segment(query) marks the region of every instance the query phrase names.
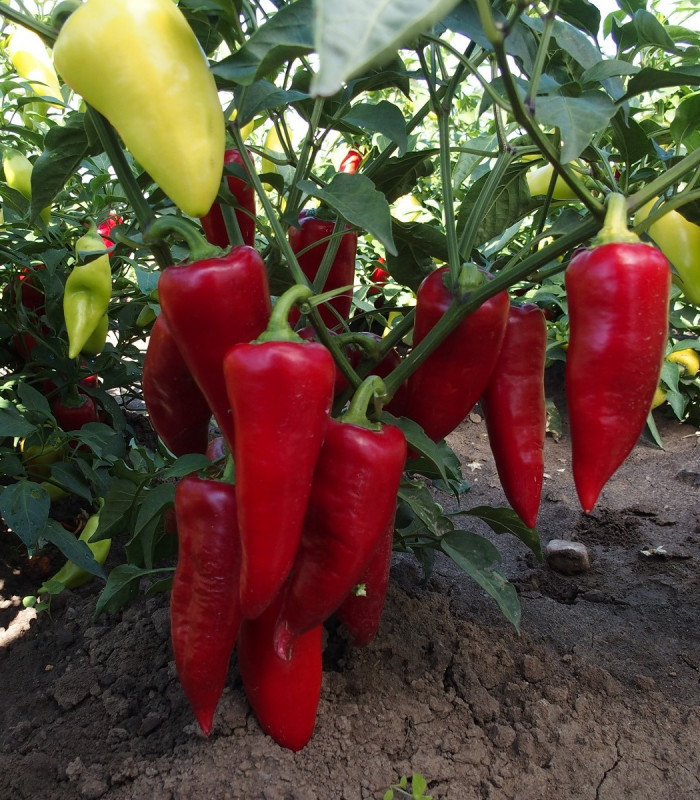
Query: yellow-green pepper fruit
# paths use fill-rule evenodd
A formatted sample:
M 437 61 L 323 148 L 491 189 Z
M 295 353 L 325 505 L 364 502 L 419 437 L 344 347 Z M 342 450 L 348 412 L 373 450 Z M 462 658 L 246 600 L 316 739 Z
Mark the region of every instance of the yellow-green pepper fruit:
M 667 361 L 679 364 L 683 368 L 685 377 L 694 378 L 700 371 L 700 356 L 696 350 L 691 348 L 671 352 L 666 358 Z
M 5 148 L 3 151 L 2 163 L 6 181 L 9 187 L 17 191 L 24 196 L 27 200 L 31 200 L 32 191 L 31 186 L 31 178 L 33 170 L 33 164 L 23 153 L 13 148 Z M 41 218 L 48 224 L 51 212 L 50 208 L 44 208 L 40 214 Z
M 60 31 L 54 46 L 54 65 L 65 82 L 89 104 L 106 117 L 120 135 L 126 147 L 170 199 L 184 212 L 194 217 L 205 216 L 215 200 L 222 180 L 225 145 L 225 122 L 214 79 L 210 71 L 206 57 L 184 15 L 171 0 L 88 0 L 68 17 Z
M 62 101 L 60 85 L 49 54 L 41 38 L 33 31 L 19 27 L 9 35 L 5 49 L 18 75 L 28 82 L 35 94 L 42 97 L 52 97 Z M 57 103 L 51 105 L 61 105 Z
M 103 565 L 111 548 L 111 539 L 105 539 L 92 543 L 90 539 L 97 529 L 99 522 L 99 515 L 95 514 L 89 518 L 79 538 L 87 544 L 98 564 Z M 66 588 L 73 589 L 84 584 L 95 576 L 84 570 L 69 560 L 49 581 L 60 583 Z M 47 591 L 45 583 L 36 594 L 41 594 Z
M 551 163 L 527 172 L 526 179 L 531 196 L 544 195 L 548 193 L 554 169 Z M 568 184 L 559 175 L 555 182 L 552 195 L 553 199 L 559 200 L 576 199 L 577 197 Z

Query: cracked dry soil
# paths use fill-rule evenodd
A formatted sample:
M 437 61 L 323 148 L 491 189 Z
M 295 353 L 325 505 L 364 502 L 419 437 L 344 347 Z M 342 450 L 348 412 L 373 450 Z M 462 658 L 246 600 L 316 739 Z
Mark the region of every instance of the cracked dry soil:
M 378 797 L 403 774 L 422 773 L 435 800 L 698 800 L 700 796 L 700 568 L 700 440 L 696 428 L 659 417 L 664 452 L 641 442 L 607 487 L 595 512 L 586 518 L 578 509 L 570 475 L 567 437 L 547 443 L 547 475 L 539 526 L 543 543 L 555 538 L 581 541 L 590 549 L 592 568 L 579 576 L 564 576 L 537 562 L 518 541 L 493 536 L 504 555 L 504 572 L 517 586 L 523 610 L 521 637 L 503 620 L 489 598 L 444 558 L 426 586 L 414 559 L 396 555 L 381 633 L 370 648 L 353 651 L 333 624 L 328 629 L 323 690 L 315 735 L 305 750 L 293 755 L 264 736 L 247 707 L 234 661 L 210 739 L 201 737 L 176 679 L 170 646 L 166 595 L 143 598 L 122 613 L 91 620 L 97 587 L 89 585 L 61 597 L 50 618 L 19 610 L 17 599 L 36 586 L 12 570 L 6 553 L 0 568 L 0 679 L 0 800 L 90 798 L 168 800 L 355 800 Z M 474 415 L 450 439 L 472 484 L 464 505 L 504 504 L 482 422 Z M 486 534 L 465 517 L 457 524 Z

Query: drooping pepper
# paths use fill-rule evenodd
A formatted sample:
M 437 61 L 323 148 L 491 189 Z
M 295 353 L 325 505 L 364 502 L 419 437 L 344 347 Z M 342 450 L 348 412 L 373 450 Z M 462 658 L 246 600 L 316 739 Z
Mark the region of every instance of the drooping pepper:
M 256 208 L 256 200 L 255 191 L 253 185 L 238 177 L 229 174 L 226 178 L 228 189 L 234 197 L 238 206 L 235 210 L 235 215 L 242 238 L 242 243 L 251 246 L 255 246 Z M 200 219 L 206 239 L 211 243 L 222 248 L 229 248 L 230 241 L 221 206 L 218 202 L 213 204 L 209 212 Z M 243 169 L 243 163 L 240 152 L 236 149 L 226 149 L 224 156 L 224 164 L 239 164 Z
M 554 167 L 550 164 L 546 164 L 528 172 L 526 176 L 528 187 L 532 196 L 547 195 L 554 172 Z M 557 175 L 552 193 L 553 200 L 564 200 L 575 199 L 578 197 L 562 177 Z
M 238 593 L 238 578 L 240 570 L 240 543 L 236 520 L 236 500 L 234 486 L 228 483 L 188 476 L 178 482 L 175 494 L 175 511 L 178 539 L 178 560 L 173 582 L 170 601 L 171 638 L 178 677 L 204 735 L 209 735 L 215 710 L 226 682 L 230 658 L 234 648 L 241 621 Z
M 77 263 L 66 281 L 63 302 L 64 317 L 69 341 L 69 358 L 77 357 L 98 326 L 104 325 L 104 318 L 108 309 L 111 294 L 112 282 L 109 258 L 102 240 L 93 224 L 88 232 L 76 242 Z M 80 263 L 83 258 L 97 254 L 97 256 L 86 263 Z
M 33 92 L 40 97 L 51 97 L 62 101 L 62 96 L 58 79 L 49 54 L 42 40 L 35 32 L 20 26 L 12 32 L 8 38 L 6 46 L 6 51 L 18 75 L 28 82 Z
M 576 254 L 565 273 L 570 323 L 570 338 L 567 353 L 565 380 L 571 435 L 573 477 L 582 508 L 587 513 L 592 510 L 604 485 L 631 452 L 644 427 L 658 384 L 668 332 L 668 305 L 671 274 L 668 261 L 656 247 L 640 242 L 626 227 L 626 202 L 622 195 L 612 194 L 609 198 L 605 224 L 591 248 Z M 625 357 L 632 352 L 636 353 L 633 360 Z
M 357 582 L 359 591 L 350 593 L 343 602 L 338 611 L 338 616 L 343 626 L 350 636 L 353 645 L 357 647 L 367 647 L 375 638 L 379 628 L 389 582 L 394 532 L 394 515 L 392 517 L 381 536 L 367 564 L 360 575 Z
M 225 122 L 214 79 L 209 69 L 207 59 L 183 13 L 171 0 L 88 0 L 66 20 L 54 44 L 54 65 L 64 81 L 112 124 L 135 159 L 183 212 L 194 217 L 206 215 L 214 201 L 220 185 L 225 144 Z
M 350 149 L 343 158 L 338 168 L 338 171 L 352 174 L 356 173 L 362 163 L 363 157 L 362 153 L 355 149 Z
M 152 328 L 143 364 L 142 383 L 144 399 L 151 423 L 162 441 L 174 455 L 179 456 L 189 453 L 204 453 L 207 448 L 208 432 L 212 411 L 189 370 L 170 332 L 164 314 L 159 314 Z
M 455 429 L 467 416 L 482 394 L 495 367 L 505 333 L 508 315 L 509 303 L 507 292 L 500 292 L 486 301 L 459 324 L 417 369 L 407 382 L 403 414 L 422 426 L 428 436 L 437 442 Z M 456 299 L 446 284 L 450 269 L 444 266 L 427 276 L 418 288 L 413 343 L 419 344 Z M 477 288 L 487 277 L 469 265 L 464 271 L 465 279 L 461 291 Z
M 288 660 L 279 659 L 273 645 L 273 632 L 280 608 L 281 594 L 257 619 L 243 620 L 238 639 L 238 662 L 245 692 L 249 702 L 263 731 L 270 736 L 281 746 L 296 752 L 307 744 L 313 733 L 322 686 L 322 650 L 323 628 L 318 626 L 301 635 L 296 641 L 292 657 Z
M 323 257 L 329 245 L 329 239 L 335 228 L 335 221 L 320 218 L 314 211 L 305 210 L 300 213 L 297 226 L 290 227 L 288 233 L 289 242 L 302 270 L 309 280 L 314 281 L 319 271 Z M 342 235 L 340 243 L 321 291 L 325 292 L 353 285 L 355 272 L 355 262 L 357 247 L 357 234 L 351 230 Z M 324 323 L 330 330 L 339 324 L 339 318 L 348 319 L 352 302 L 352 288 L 331 299 L 328 304 L 320 307 L 319 312 Z M 290 315 L 290 322 L 294 327 L 300 316 L 298 310 L 293 309 Z
M 282 608 L 275 629 L 275 650 L 281 658 L 290 658 L 299 635 L 321 624 L 337 610 L 358 580 L 385 530 L 394 517 L 398 490 L 406 457 L 406 442 L 403 433 L 396 426 L 371 423 L 367 418 L 367 405 L 374 395 L 383 393 L 384 385 L 380 378 L 374 376 L 367 379 L 356 392 L 347 412 L 337 420 L 330 421 L 316 468 L 303 531 L 292 571 L 284 588 Z
M 6 181 L 9 187 L 19 192 L 25 199 L 30 200 L 32 195 L 31 180 L 33 169 L 33 164 L 23 153 L 16 149 L 12 148 L 5 148 L 3 151 L 2 163 Z M 47 224 L 50 220 L 51 209 L 47 207 L 40 212 L 41 219 Z
M 648 228 L 648 235 L 676 269 L 677 274 L 672 276 L 674 281 L 679 285 L 689 302 L 700 306 L 700 227 L 689 221 L 679 211 L 671 210 Z M 639 224 L 648 217 L 657 200 L 653 200 L 639 209 L 635 216 L 635 224 Z
M 234 427 L 222 367 L 225 354 L 234 344 L 252 341 L 264 331 L 270 316 L 271 305 L 265 263 L 253 248 L 243 245 L 234 248 L 224 255 L 211 255 L 220 252 L 207 245 L 193 229 L 181 225 L 176 228 L 189 239 L 191 262 L 166 268 L 161 275 L 158 286 L 160 302 L 171 334 L 189 370 L 207 401 L 229 446 L 233 451 Z M 156 237 L 163 231 L 171 229 L 174 222 L 168 218 L 162 218 L 152 225 L 148 235 Z
M 241 601 L 243 616 L 255 618 L 272 602 L 290 572 L 299 542 L 316 464 L 328 424 L 335 378 L 335 366 L 329 351 L 319 343 L 305 341 L 293 332 L 287 321 L 290 305 L 309 298 L 310 290 L 303 286 L 294 286 L 279 299 L 273 311 L 267 331 L 255 341 L 230 347 L 222 363 L 231 406 L 235 431 L 233 452 L 236 469 L 238 516 L 242 545 Z
M 486 421 L 490 445 L 504 492 L 512 507 L 527 526 L 533 529 L 536 524 L 544 473 L 544 444 L 546 432 L 546 411 L 544 387 L 544 375 L 547 339 L 546 321 L 542 310 L 532 303 L 519 306 L 511 306 L 505 336 L 496 366 L 481 398 L 481 405 Z

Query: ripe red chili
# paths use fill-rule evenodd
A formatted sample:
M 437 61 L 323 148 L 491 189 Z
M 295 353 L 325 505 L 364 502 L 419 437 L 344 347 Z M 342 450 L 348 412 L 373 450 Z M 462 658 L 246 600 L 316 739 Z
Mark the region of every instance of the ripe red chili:
M 178 482 L 175 494 L 175 511 L 179 552 L 170 601 L 171 636 L 178 677 L 204 735 L 209 735 L 215 710 L 226 682 L 229 663 L 241 622 L 238 586 L 240 567 L 240 542 L 237 529 L 235 488 L 231 484 L 189 476 Z
M 393 518 L 406 455 L 406 442 L 403 433 L 395 426 L 369 422 L 366 415 L 367 405 L 375 393 L 384 391 L 382 379 L 374 376 L 366 380 L 357 391 L 347 412 L 337 420 L 330 421 L 316 468 L 303 531 L 292 571 L 284 589 L 284 599 L 275 630 L 275 650 L 281 658 L 290 658 L 299 635 L 322 623 L 336 611 L 356 583 L 382 535 Z
M 481 405 L 486 421 L 490 445 L 504 492 L 510 504 L 526 525 L 535 528 L 539 507 L 544 471 L 544 444 L 546 432 L 546 411 L 544 387 L 544 374 L 547 339 L 547 328 L 543 311 L 533 304 L 526 304 L 519 306 L 511 306 L 505 336 L 497 363 L 481 399 Z
M 311 281 L 315 279 L 327 248 L 335 227 L 335 221 L 321 219 L 309 211 L 302 211 L 298 220 L 298 227 L 290 226 L 288 234 L 290 244 L 304 273 Z M 343 235 L 322 290 L 326 292 L 345 286 L 352 286 L 354 282 L 356 253 L 357 249 L 357 233 L 350 231 Z M 348 319 L 352 301 L 352 288 L 345 292 L 331 299 L 328 304 L 320 307 L 319 312 L 324 323 L 329 328 L 335 328 L 339 323 L 338 315 L 343 319 Z M 301 316 L 295 308 L 290 315 L 290 322 L 293 327 Z
M 243 244 L 254 246 L 255 242 L 256 212 L 256 200 L 255 191 L 252 185 L 241 178 L 229 174 L 226 179 L 229 190 L 236 200 L 235 216 L 240 230 Z M 230 241 L 220 203 L 214 203 L 209 212 L 200 220 L 206 239 L 211 243 L 222 248 L 229 248 Z M 224 154 L 224 164 L 237 164 L 244 168 L 240 152 L 236 149 L 227 149 Z
M 509 301 L 507 292 L 501 292 L 486 301 L 459 324 L 417 369 L 407 382 L 405 397 L 404 415 L 421 425 L 428 437 L 437 442 L 455 429 L 466 417 L 481 396 L 495 366 L 505 333 L 508 315 Z M 450 268 L 442 267 L 426 277 L 418 288 L 413 345 L 418 345 L 444 314 L 455 299 L 445 283 Z
M 142 376 L 142 387 L 146 406 L 152 426 L 173 455 L 179 456 L 189 453 L 205 453 L 207 446 L 209 425 L 212 413 L 204 396 L 189 370 L 171 333 L 164 314 L 159 314 L 151 330 L 148 347 L 144 358 Z
M 356 173 L 363 160 L 362 153 L 354 149 L 350 149 L 342 160 L 339 166 L 339 172 L 343 172 L 351 174 Z
M 592 510 L 604 485 L 630 453 L 643 430 L 659 380 L 668 332 L 668 307 L 671 273 L 668 261 L 656 247 L 640 242 L 626 227 L 626 204 L 623 195 L 610 195 L 604 228 L 591 249 L 578 252 L 567 268 L 565 276 L 570 322 L 570 339 L 567 354 L 565 382 L 571 430 L 573 475 L 581 506 L 586 513 Z
M 77 391 L 73 386 L 73 390 L 54 400 L 51 405 L 52 414 L 61 429 L 65 431 L 77 431 L 86 424 L 99 421 L 98 408 L 94 399 L 82 392 Z

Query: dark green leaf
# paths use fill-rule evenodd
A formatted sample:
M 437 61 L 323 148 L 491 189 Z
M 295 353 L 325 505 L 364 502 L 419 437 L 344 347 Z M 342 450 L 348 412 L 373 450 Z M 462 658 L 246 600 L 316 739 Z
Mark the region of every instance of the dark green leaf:
M 396 257 L 388 254 L 386 261 L 387 270 L 398 283 L 415 291 L 425 277 L 435 269 L 434 259 L 445 262 L 448 260 L 445 234 L 433 225 L 425 223 L 403 223 L 393 219 L 394 240 L 398 251 Z
M 148 523 L 155 517 L 160 518 L 165 508 L 171 507 L 173 505 L 175 493 L 175 483 L 164 483 L 148 489 L 142 493 L 137 516 L 133 531 L 133 537 L 137 536 Z
M 694 94 L 685 97 L 679 104 L 676 110 L 675 116 L 670 125 L 670 131 L 676 141 L 685 144 L 689 149 L 693 150 L 700 146 L 700 94 Z
M 432 537 L 438 538 L 453 530 L 454 526 L 449 518 L 445 516 L 443 509 L 435 500 L 426 485 L 422 483 L 404 481 L 399 490 L 398 497 L 407 504 L 411 511 L 420 521 Z
M 180 478 L 190 474 L 207 468 L 211 466 L 211 462 L 205 455 L 192 453 L 177 458 L 175 462 L 166 469 L 159 473 L 159 479 L 166 480 L 176 478 Z
M 390 209 L 387 200 L 375 187 L 374 183 L 364 175 L 356 174 L 337 173 L 323 189 L 310 181 L 303 181 L 298 184 L 299 189 L 321 200 L 337 211 L 348 222 L 365 230 L 381 242 L 388 253 L 395 254 L 396 250 L 392 234 Z
M 40 538 L 45 534 L 50 507 L 50 498 L 48 492 L 36 483 L 26 480 L 21 480 L 5 488 L 0 497 L 0 511 L 7 527 L 19 536 L 31 554 L 34 550 Z
M 558 8 L 559 15 L 568 22 L 578 28 L 590 34 L 593 39 L 597 39 L 601 21 L 601 12 L 596 6 L 587 0 L 560 0 Z
M 653 14 L 645 9 L 640 9 L 634 13 L 633 22 L 638 38 L 637 45 L 649 45 L 656 46 L 668 52 L 673 53 L 678 52 L 675 44 L 668 34 L 665 28 Z
M 639 124 L 620 109 L 612 121 L 612 133 L 613 143 L 622 156 L 626 164 L 631 165 L 641 160 L 644 156 L 653 154 L 653 144 L 650 138 Z
M 625 61 L 613 59 L 607 59 L 599 61 L 589 68 L 581 75 L 580 82 L 584 84 L 592 82 L 601 82 L 612 77 L 616 77 L 628 75 L 634 75 L 640 72 L 640 67 Z
M 504 616 L 519 630 L 521 615 L 521 610 L 516 590 L 500 571 L 491 565 L 501 563 L 501 555 L 492 543 L 477 534 L 461 530 L 454 530 L 441 538 L 441 549 L 448 556 L 494 599 Z
M 354 105 L 347 114 L 343 116 L 342 120 L 367 131 L 381 133 L 397 144 L 400 156 L 404 154 L 408 144 L 405 121 L 403 115 L 397 106 L 387 101 L 383 100 L 376 104 L 364 103 Z
M 241 126 L 245 125 L 261 112 L 286 106 L 308 98 L 308 95 L 298 91 L 286 91 L 265 80 L 260 80 L 250 86 L 236 91 L 236 97 L 241 99 L 237 103 L 238 115 L 236 119 Z
M 53 418 L 49 404 L 45 396 L 31 385 L 20 382 L 17 385 L 17 393 L 24 407 L 27 412 L 36 412 L 46 418 Z
M 526 526 L 512 509 L 486 506 L 478 506 L 459 513 L 483 520 L 497 534 L 508 533 L 518 538 L 530 548 L 541 562 L 543 558 L 539 534 L 536 529 L 531 529 Z
M 104 504 L 100 513 L 99 525 L 94 536 L 94 541 L 111 538 L 117 534 L 130 529 L 131 511 L 139 492 L 139 487 L 131 481 L 124 479 L 116 479 L 111 484 L 104 499 Z
M 69 561 L 90 574 L 104 579 L 105 575 L 101 566 L 95 559 L 88 545 L 83 541 L 79 540 L 76 536 L 54 520 L 49 520 L 43 536 L 47 540 L 59 548 Z
M 597 91 L 587 91 L 576 97 L 552 96 L 538 97 L 536 102 L 535 117 L 539 123 L 559 128 L 561 135 L 561 160 L 565 162 L 574 161 L 589 144 L 594 134 L 604 129 L 617 110 L 613 102 L 607 94 Z
M 61 462 L 57 462 L 51 465 L 51 478 L 57 481 L 69 492 L 89 501 L 92 500 L 93 495 L 89 485 L 85 482 L 76 466 L 71 463 Z
M 106 585 L 96 602 L 95 619 L 103 613 L 114 613 L 132 600 L 138 592 L 139 583 L 142 578 L 168 571 L 168 568 L 150 569 L 143 569 L 131 564 L 124 564 L 118 566 L 109 574 Z
M 439 150 L 431 149 L 411 152 L 401 157 L 394 157 L 389 159 L 377 170 L 372 173 L 372 178 L 377 189 L 385 195 L 388 202 L 392 204 L 400 197 L 411 192 L 421 178 L 429 177 L 435 171 L 434 158 L 439 154 Z
M 36 426 L 32 424 L 19 413 L 16 408 L 8 404 L 6 407 L 0 407 L 0 437 L 26 437 L 36 431 Z
M 700 65 L 691 65 L 678 68 L 670 68 L 662 70 L 649 67 L 644 67 L 628 82 L 627 91 L 622 100 L 626 100 L 636 95 L 658 89 L 679 86 L 700 86 Z

